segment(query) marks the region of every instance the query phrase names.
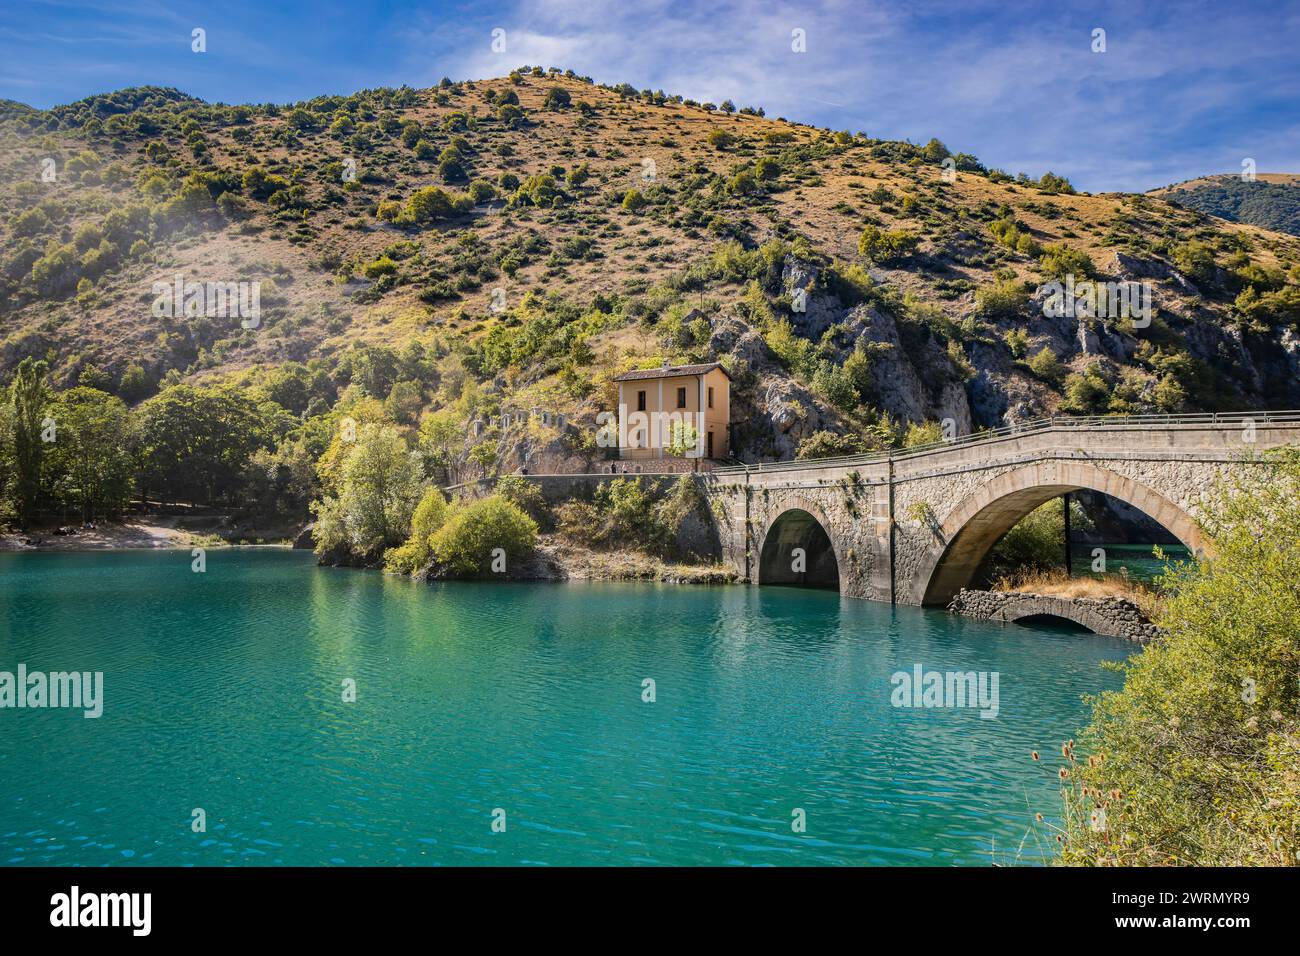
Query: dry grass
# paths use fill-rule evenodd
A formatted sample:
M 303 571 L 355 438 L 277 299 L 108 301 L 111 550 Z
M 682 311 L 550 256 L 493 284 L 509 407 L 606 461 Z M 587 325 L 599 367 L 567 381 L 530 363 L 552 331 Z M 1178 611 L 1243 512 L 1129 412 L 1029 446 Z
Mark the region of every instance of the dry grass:
M 964 173 L 948 184 L 937 165 L 914 166 L 860 140 L 848 151 L 808 149 L 826 139 L 827 132 L 766 117 L 709 113 L 680 104 L 653 106 L 563 76 L 526 77 L 517 85 L 504 77 L 455 87 L 441 105 L 439 90 L 420 90 L 414 104 L 374 110 L 423 124 L 426 139 L 440 150 L 452 137 L 442 124 L 454 112 L 474 115 L 474 129 L 460 131 L 470 146 L 469 177 L 494 181 L 587 165 L 591 177 L 560 209 L 484 206 L 456 221 L 407 232 L 377 220 L 375 206 L 439 181 L 432 161 L 418 160 L 402 141 L 374 132 L 358 144 L 330 135 L 324 122 L 282 144 L 288 113 L 257 113 L 240 127 L 203 118 L 213 168 L 236 174 L 283 159 L 275 170 L 304 186 L 311 208 L 299 219 L 247 197 L 247 220 L 215 231 L 160 240 L 145 254 L 97 278 L 89 297 L 32 302 L 0 312 L 0 344 L 7 355 L 37 354 L 57 345 L 54 380 L 66 385 L 86 360 L 114 373 L 137 361 L 156 378 L 171 368 L 203 380 L 316 357 L 329 359 L 359 342 L 398 348 L 410 342 L 460 338 L 468 344 L 494 327 L 490 293 L 499 286 L 514 306 L 530 291 L 554 293 L 585 306 L 596 295 L 634 298 L 708 257 L 724 235 L 703 222 L 736 229 L 754 243 L 797 233 L 823 254 L 858 263 L 857 240 L 866 222 L 917 233 L 944 268 L 924 266 L 925 258 L 871 269 L 879 282 L 940 310 L 958 324 L 974 315 L 973 289 L 995 282 L 994 269 L 1009 269 L 1026 282 L 1041 280 L 1035 261 L 996 246 L 987 232 L 988 217 L 1010 213 L 1041 244 L 1066 243 L 1106 270 L 1119 240 L 1140 245 L 1187 239 L 1205 228 L 1195 213 L 1149 196 L 1137 207 L 1121 195 L 1047 195 L 1030 186 Z M 180 272 L 192 278 L 258 278 L 275 271 L 282 300 L 256 335 L 223 328 L 200 340 L 185 321 L 162 330 L 147 312 L 151 284 Z M 81 129 L 63 129 L 45 136 L 11 136 L 0 143 L 0 247 L 15 243 L 12 221 L 26 204 L 13 190 L 53 147 L 65 158 L 88 148 L 125 168 L 129 182 L 160 168 L 182 173 L 201 165 L 171 128 L 164 137 L 174 167 L 151 162 L 145 151 L 152 137 L 123 135 L 110 143 Z M 678 200 L 633 215 L 610 200 L 629 188 L 643 188 L 643 161 L 654 160 L 659 184 L 673 196 L 703 169 L 726 179 L 764 156 L 780 158 L 783 172 L 762 196 L 694 196 L 701 208 L 685 216 Z M 497 264 L 509 245 L 527 232 L 546 247 L 510 274 L 501 270 L 444 298 L 428 300 L 428 267 L 442 270 L 451 284 L 466 276 L 456 257 L 470 239 L 486 264 Z M 136 190 L 62 177 L 40 196 L 66 201 L 71 211 L 62 233 L 102 220 L 107 209 L 143 199 Z M 419 247 L 395 285 L 380 297 L 355 297 L 369 287 L 359 268 L 399 241 Z M 611 354 L 657 355 L 664 346 L 641 329 L 610 329 L 589 343 L 600 358 L 581 371 L 597 375 Z M 1215 231 L 1250 235 L 1254 261 L 1271 266 L 1300 256 L 1300 241 L 1245 225 L 1216 222 Z M 488 95 L 517 94 L 529 120 L 516 130 L 499 123 Z M 1227 312 L 1227 303 L 1185 300 L 1168 289 L 1167 316 Z M 324 173 L 327 164 L 355 158 L 362 178 L 347 192 Z M 731 307 L 744 292 L 740 284 L 718 282 L 691 294 Z M 1048 387 L 1014 366 L 1009 371 L 1046 411 L 1057 401 Z M 567 88 L 576 106 L 554 112 L 543 107 L 552 86 Z M 566 241 L 591 240 L 591 254 L 552 260 Z M 1052 336 L 1029 324 L 1028 355 L 1054 343 Z M 720 127 L 737 135 L 736 147 L 720 151 L 707 138 Z M 550 374 L 538 364 L 523 362 L 519 375 L 525 384 Z M 765 143 L 768 132 L 790 134 L 788 146 Z M 876 185 L 891 193 L 889 202 L 870 199 Z M 1086 356 L 1064 356 L 1073 371 L 1086 364 Z
M 1131 579 L 1126 574 L 1110 573 L 1097 577 L 1089 576 L 1067 576 L 1062 569 L 1045 572 L 1025 572 L 1000 578 L 992 586 L 992 590 L 1026 592 L 1071 599 L 1080 598 L 1100 599 L 1110 597 L 1121 597 L 1134 602 L 1149 619 L 1154 619 L 1163 605 L 1163 596 L 1150 585 Z

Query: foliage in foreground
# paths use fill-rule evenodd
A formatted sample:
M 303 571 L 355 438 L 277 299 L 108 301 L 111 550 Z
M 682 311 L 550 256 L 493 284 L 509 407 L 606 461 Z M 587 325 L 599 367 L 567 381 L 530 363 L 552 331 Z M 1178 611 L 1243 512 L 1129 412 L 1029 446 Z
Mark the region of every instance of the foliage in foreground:
M 1171 572 L 1162 582 L 1172 593 L 1158 622 L 1168 636 L 1124 665 L 1125 687 L 1095 699 L 1093 719 L 1080 744 L 1086 758 L 1067 743 L 1062 776 L 1066 809 L 1060 860 L 1068 864 L 1119 865 L 1296 865 L 1300 860 L 1300 605 L 1300 449 L 1277 455 L 1277 469 L 1252 481 L 1226 486 L 1203 524 L 1214 545 L 1214 560 Z

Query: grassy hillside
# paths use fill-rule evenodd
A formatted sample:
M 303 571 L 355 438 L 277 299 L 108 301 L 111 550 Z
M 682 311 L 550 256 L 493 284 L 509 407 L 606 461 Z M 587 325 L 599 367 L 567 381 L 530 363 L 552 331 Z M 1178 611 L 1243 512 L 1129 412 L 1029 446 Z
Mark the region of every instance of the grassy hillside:
M 1141 195 L 1078 195 L 1059 177 L 1012 177 L 933 141 L 924 146 L 835 132 L 646 91 L 598 86 L 574 76 L 528 67 L 501 79 L 371 91 L 289 105 L 213 106 L 166 88 L 128 89 L 45 111 L 0 102 L 0 382 L 27 356 L 47 359 L 55 386 L 91 385 L 136 404 L 181 383 L 232 382 L 283 412 L 266 441 L 281 445 L 352 408 L 415 432 L 423 416 L 438 415 L 455 477 L 517 467 L 580 467 L 597 453 L 591 428 L 539 433 L 536 424 L 474 432 L 469 422 L 512 408 L 549 407 L 585 424 L 610 403 L 609 377 L 632 364 L 720 359 L 734 371 L 738 455 L 747 459 L 849 451 L 924 439 L 948 416 L 964 431 L 1053 412 L 1099 413 L 1300 406 L 1300 240 Z M 1152 281 L 1156 316 L 1151 325 L 1044 318 L 1038 286 L 1067 275 Z M 180 274 L 193 281 L 261 281 L 263 314 L 257 329 L 221 317 L 155 318 L 153 285 Z
M 1254 181 L 1243 181 L 1239 175 L 1210 176 L 1188 181 L 1148 193 L 1174 203 L 1234 222 L 1248 223 L 1263 228 L 1300 236 L 1300 174 L 1258 174 Z

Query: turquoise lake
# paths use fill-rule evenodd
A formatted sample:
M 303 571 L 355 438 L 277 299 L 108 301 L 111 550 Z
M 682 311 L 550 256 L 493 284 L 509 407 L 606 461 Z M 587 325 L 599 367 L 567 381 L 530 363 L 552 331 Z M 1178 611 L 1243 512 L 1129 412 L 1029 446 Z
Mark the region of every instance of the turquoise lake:
M 0 708 L 0 865 L 693 865 L 978 865 L 1041 862 L 1050 842 L 1033 815 L 1058 813 L 1057 754 L 1088 720 L 1083 695 L 1120 686 L 1120 676 L 1100 666 L 1131 654 L 1131 644 L 1062 629 L 1001 626 L 797 589 L 595 583 L 425 585 L 372 572 L 317 568 L 310 554 L 272 549 L 212 549 L 204 573 L 192 573 L 189 551 L 0 555 L 0 671 L 102 671 L 104 715 L 86 720 L 80 710 Z M 999 673 L 999 711 L 994 720 L 971 708 L 892 707 L 892 673 L 925 670 Z M 192 832 L 193 809 L 206 813 L 206 833 Z M 343 701 L 343 681 L 356 681 L 356 702 Z M 806 833 L 791 830 L 796 809 L 806 815 Z M 654 680 L 655 702 L 642 701 L 646 679 Z M 505 832 L 492 829 L 497 809 L 504 811 Z

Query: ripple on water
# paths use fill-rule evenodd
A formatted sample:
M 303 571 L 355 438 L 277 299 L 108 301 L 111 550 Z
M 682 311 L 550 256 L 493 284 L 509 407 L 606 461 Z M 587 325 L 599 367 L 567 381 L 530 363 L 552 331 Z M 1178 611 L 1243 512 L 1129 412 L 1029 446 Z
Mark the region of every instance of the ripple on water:
M 104 671 L 105 715 L 94 721 L 66 711 L 0 711 L 0 859 L 11 865 L 54 863 L 218 865 L 565 864 L 987 864 L 997 848 L 1013 857 L 1037 810 L 1052 816 L 1058 797 L 1049 768 L 1028 760 L 1031 749 L 1051 753 L 1087 719 L 1081 695 L 1117 685 L 1098 664 L 1127 654 L 1129 646 L 1090 636 L 1018 629 L 792 590 L 575 583 L 571 585 L 419 584 L 371 573 L 316 568 L 307 554 L 225 548 L 209 552 L 207 573 L 192 574 L 187 552 L 92 555 L 0 555 L 0 666 Z M 927 668 L 1000 672 L 999 719 L 983 721 L 974 711 L 894 709 L 889 675 L 919 663 Z M 207 833 L 190 828 L 196 807 L 206 812 Z M 355 681 L 356 703 L 342 699 L 342 681 Z M 792 832 L 794 811 L 806 814 L 806 833 Z M 496 810 L 505 810 L 506 832 L 492 831 Z M 654 680 L 655 702 L 642 701 L 645 680 Z

